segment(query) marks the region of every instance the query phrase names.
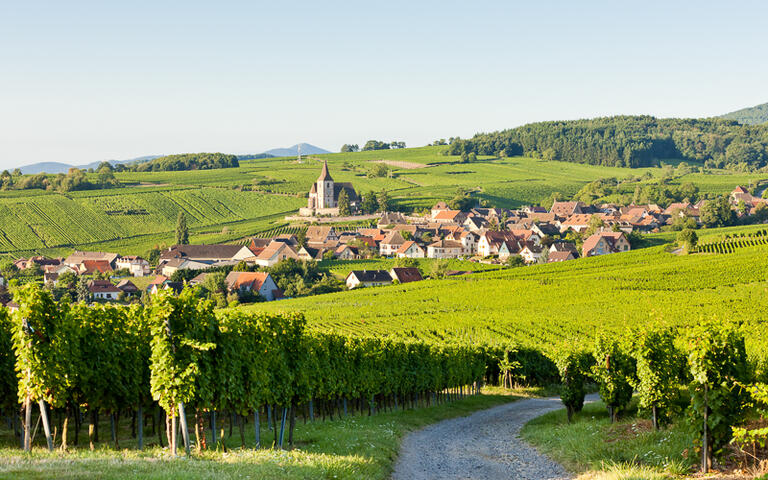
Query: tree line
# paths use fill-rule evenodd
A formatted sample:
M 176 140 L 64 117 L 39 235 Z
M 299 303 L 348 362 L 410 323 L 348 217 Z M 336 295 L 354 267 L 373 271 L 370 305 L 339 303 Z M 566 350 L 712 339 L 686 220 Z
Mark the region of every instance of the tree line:
M 480 133 L 469 139 L 453 139 L 446 150 L 449 155 L 475 154 L 512 157 L 523 155 L 544 159 L 597 165 L 634 168 L 658 166 L 662 160 L 672 159 L 703 163 L 710 168 L 728 168 L 743 171 L 754 171 L 768 166 L 768 125 L 741 125 L 736 121 L 721 119 L 659 119 L 649 116 L 616 116 L 584 120 L 540 122 L 506 130 L 489 133 Z
M 43 173 L 28 175 L 23 175 L 20 170 L 16 168 L 12 173 L 5 169 L 0 175 L 0 190 L 26 190 L 33 189 L 50 190 L 63 192 L 121 187 L 120 183 L 114 176 L 114 167 L 108 162 L 102 162 L 95 170 L 89 169 L 89 171 L 72 167 L 67 174 L 60 173 L 55 175 Z
M 230 168 L 234 168 L 239 167 L 238 157 L 235 155 L 220 153 L 188 153 L 186 154 L 179 154 L 160 157 L 149 161 L 131 165 L 124 167 L 128 171 L 141 172 L 199 170 Z

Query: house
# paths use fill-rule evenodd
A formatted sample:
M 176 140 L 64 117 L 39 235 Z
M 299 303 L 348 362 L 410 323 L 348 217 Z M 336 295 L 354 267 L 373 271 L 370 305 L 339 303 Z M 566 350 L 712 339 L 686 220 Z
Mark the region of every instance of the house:
M 387 235 L 379 244 L 379 251 L 380 255 L 390 257 L 388 256 L 393 256 L 406 241 L 403 237 L 399 231 L 394 230 Z
M 519 241 L 515 240 L 504 240 L 499 244 L 497 254 L 500 260 L 504 260 L 508 259 L 511 255 L 519 255 L 521 247 Z
M 361 287 L 366 287 L 387 285 L 391 285 L 393 280 L 389 273 L 385 270 L 353 270 L 347 276 L 345 282 L 348 288 L 351 289 Z
M 151 293 L 156 293 L 157 289 L 162 287 L 169 280 L 168 277 L 161 275 L 157 275 L 147 286 L 146 290 Z
M 425 258 L 425 252 L 423 248 L 413 241 L 407 241 L 397 250 L 396 255 L 399 258 Z
M 359 253 L 357 248 L 346 244 L 338 246 L 334 252 L 334 257 L 341 260 L 351 260 L 359 258 Z
M 553 251 L 555 252 L 550 251 L 547 261 L 550 263 L 562 262 L 563 261 L 572 260 L 576 258 L 574 252 L 568 251 Z
M 51 284 L 55 287 L 58 286 L 59 276 L 64 273 L 69 272 L 73 273 L 77 275 L 78 272 L 73 268 L 67 265 L 63 264 L 57 265 L 48 265 L 44 267 L 44 284 Z
M 108 280 L 93 280 L 88 284 L 88 289 L 94 300 L 116 300 L 122 291 L 119 289 Z
M 570 217 L 572 215 L 585 213 L 584 209 L 585 205 L 584 203 L 575 201 L 555 201 L 550 209 L 550 213 L 552 213 L 559 217 L 564 218 Z
M 52 259 L 41 256 L 33 256 L 27 259 L 21 258 L 13 262 L 14 266 L 19 270 L 25 270 L 37 266 L 43 269 L 49 266 L 57 266 L 61 264 L 61 259 Z
M 205 264 L 209 266 L 235 264 L 246 259 L 254 255 L 248 246 L 240 245 L 175 245 L 162 252 L 160 256 L 159 266 L 161 267 L 166 263 L 174 259 L 183 259 L 193 262 Z
M 462 230 L 460 233 L 454 233 L 449 239 L 455 240 L 460 242 L 463 246 L 462 255 L 466 256 L 470 256 L 474 255 L 477 251 L 477 244 L 479 240 L 479 235 L 474 232 Z
M 436 215 L 443 211 L 447 211 L 450 210 L 448 206 L 445 202 L 440 201 L 432 207 L 431 212 L 431 218 L 434 219 Z
M 287 259 L 301 260 L 295 250 L 291 246 L 286 243 L 274 241 L 259 254 L 245 259 L 246 263 L 254 263 L 260 266 L 266 267 L 270 267 L 278 263 L 279 261 Z
M 504 230 L 506 231 L 485 231 L 480 237 L 477 243 L 477 254 L 485 257 L 493 255 L 498 255 L 499 251 L 499 248 L 504 241 L 518 241 L 513 232 Z
M 586 239 L 583 245 L 582 250 L 584 257 L 594 256 L 629 251 L 631 247 L 623 232 L 600 231 L 594 234 Z
M 529 229 L 542 238 L 548 236 L 552 237 L 560 234 L 560 229 L 557 225 L 547 222 L 541 222 L 539 223 L 532 223 Z
M 191 286 L 195 286 L 202 285 L 205 283 L 206 279 L 212 273 L 208 272 L 202 272 L 188 281 L 188 285 Z
M 393 280 L 399 283 L 406 283 L 423 280 L 421 273 L 418 268 L 412 267 L 394 267 L 389 271 L 390 275 Z
M 306 234 L 307 243 L 318 244 L 316 243 L 323 244 L 332 241 L 338 241 L 339 238 L 333 226 L 308 226 Z
M 578 253 L 578 249 L 573 243 L 569 242 L 553 242 L 549 249 L 550 253 L 559 252 L 571 252 L 575 255 L 579 254 Z
M 87 261 L 92 261 L 105 262 L 109 264 L 110 270 L 114 269 L 116 260 L 118 259 L 119 255 L 115 253 L 103 252 L 76 251 L 64 259 L 62 263 L 76 268 L 80 265 Z
M 269 273 L 265 272 L 230 272 L 226 278 L 227 287 L 229 291 L 243 293 L 248 292 L 252 292 L 257 294 L 269 301 L 282 297 L 282 293 Z
M 127 269 L 133 277 L 142 277 L 150 274 L 150 266 L 148 261 L 138 256 L 121 256 L 115 261 L 116 269 L 118 270 Z
M 168 281 L 170 282 L 166 282 L 162 287 L 162 290 L 172 290 L 174 294 L 178 295 L 179 294 L 183 291 L 184 287 L 184 286 L 183 282 L 174 282 Z
M 134 283 L 127 279 L 124 279 L 118 283 L 116 287 L 122 292 L 128 296 L 138 295 L 139 289 Z
M 532 264 L 537 263 L 543 252 L 543 248 L 539 245 L 532 241 L 528 241 L 521 244 L 522 247 L 520 251 L 520 255 L 526 263 Z
M 171 277 L 176 271 L 183 270 L 203 270 L 211 267 L 211 264 L 201 262 L 183 258 L 174 258 L 161 264 L 160 271 L 161 274 L 167 277 Z
M 93 275 L 97 273 L 105 273 L 113 271 L 112 264 L 106 260 L 84 260 L 83 262 L 76 266 L 76 270 L 79 275 Z
M 465 221 L 467 217 L 466 213 L 462 212 L 458 210 L 444 210 L 436 213 L 432 218 L 434 222 L 442 224 L 456 224 L 461 225 Z
M 398 212 L 384 212 L 378 221 L 377 226 L 380 228 L 385 228 L 391 225 L 396 225 L 407 224 L 407 220 L 403 214 Z
M 464 247 L 460 242 L 453 240 L 439 240 L 427 246 L 427 258 L 456 258 L 462 255 Z
M 576 232 L 580 233 L 588 229 L 593 216 L 592 214 L 575 214 L 569 216 L 563 221 L 560 224 L 560 231 L 565 232 L 570 229 Z
M 465 219 L 463 226 L 472 232 L 479 232 L 484 229 L 487 229 L 489 225 L 488 221 L 484 218 L 479 216 L 470 216 Z

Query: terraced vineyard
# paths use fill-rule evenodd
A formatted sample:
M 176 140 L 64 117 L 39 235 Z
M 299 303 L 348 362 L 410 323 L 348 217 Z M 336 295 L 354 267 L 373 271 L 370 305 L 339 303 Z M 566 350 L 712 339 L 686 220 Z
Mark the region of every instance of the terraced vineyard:
M 751 351 L 764 350 L 768 340 L 768 280 L 768 245 L 741 248 L 730 255 L 676 255 L 666 252 L 662 246 L 624 253 L 560 263 L 469 275 L 445 280 L 430 280 L 402 285 L 366 289 L 256 305 L 248 308 L 271 311 L 303 311 L 313 328 L 356 334 L 440 340 L 481 341 L 487 342 L 511 340 L 522 345 L 543 348 L 565 338 L 592 338 L 600 331 L 621 332 L 630 327 L 647 323 L 684 324 L 710 317 L 741 319 L 752 333 L 748 341 Z
M 0 198 L 0 252 L 17 252 L 59 247 L 71 247 L 138 236 L 167 233 L 173 230 L 179 210 L 183 211 L 191 228 L 196 229 L 213 225 L 220 225 L 256 218 L 266 218 L 279 214 L 283 215 L 294 210 L 304 202 L 294 197 L 270 195 L 253 192 L 242 192 L 229 189 L 204 187 L 192 189 L 141 190 L 137 188 L 98 192 L 89 192 L 72 195 L 53 194 L 31 197 Z
M 722 238 L 699 243 L 693 250 L 698 253 L 732 253 L 740 249 L 755 246 L 764 245 L 768 245 L 768 231 L 764 229 L 748 234 L 726 235 Z

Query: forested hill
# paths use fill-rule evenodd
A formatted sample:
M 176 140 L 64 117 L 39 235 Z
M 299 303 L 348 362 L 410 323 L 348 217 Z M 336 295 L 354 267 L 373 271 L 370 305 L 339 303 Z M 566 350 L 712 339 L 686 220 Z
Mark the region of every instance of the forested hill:
M 492 133 L 480 133 L 467 140 L 454 140 L 447 150 L 447 154 L 458 155 L 466 154 L 515 156 L 524 155 L 553 160 L 609 166 L 634 167 L 654 166 L 665 160 L 681 160 L 704 163 L 710 167 L 729 167 L 749 171 L 761 168 L 768 164 L 768 125 L 753 126 L 741 125 L 737 121 L 721 119 L 659 119 L 649 116 L 615 116 L 585 120 L 541 122 Z
M 742 124 L 754 125 L 768 123 L 768 103 L 764 103 L 753 107 L 741 109 L 721 116 L 720 118 L 731 120 L 734 120 Z
M 187 154 L 182 154 L 163 156 L 147 162 L 134 165 L 131 170 L 140 172 L 153 171 L 172 171 L 213 169 L 238 167 L 239 163 L 236 155 L 232 155 L 220 153 L 189 153 Z

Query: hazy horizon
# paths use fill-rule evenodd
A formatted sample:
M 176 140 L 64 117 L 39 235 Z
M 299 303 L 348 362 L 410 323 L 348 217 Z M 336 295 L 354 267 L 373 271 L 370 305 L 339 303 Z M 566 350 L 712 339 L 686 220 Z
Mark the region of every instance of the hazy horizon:
M 763 24 L 768 7 L 760 2 L 647 2 L 639 4 L 549 2 L 539 5 L 480 2 L 466 5 L 456 2 L 389 2 L 384 5 L 359 5 L 353 2 L 272 4 L 244 2 L 133 2 L 127 5 L 77 1 L 65 4 L 54 2 L 12 3 L 0 7 L 0 169 L 40 162 L 59 162 L 80 165 L 107 159 L 119 160 L 154 154 L 211 151 L 245 154 L 306 142 L 336 152 L 343 143 L 363 143 L 369 139 L 405 141 L 409 147 L 424 145 L 436 139 L 508 128 L 531 122 L 624 114 L 646 114 L 661 117 L 709 117 L 766 102 L 764 50 L 768 36 Z

